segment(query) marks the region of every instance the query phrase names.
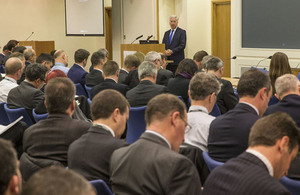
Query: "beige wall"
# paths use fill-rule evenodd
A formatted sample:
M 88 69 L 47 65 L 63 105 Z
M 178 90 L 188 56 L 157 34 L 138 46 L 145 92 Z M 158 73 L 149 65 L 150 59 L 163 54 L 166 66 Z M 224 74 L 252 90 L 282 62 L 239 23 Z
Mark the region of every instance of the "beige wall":
M 25 40 L 33 31 L 34 33 L 30 40 L 40 40 L 38 41 L 55 40 L 55 49 L 63 49 L 69 54 L 69 68 L 73 65 L 74 61 L 73 56 L 75 51 L 80 48 L 83 48 L 87 50 L 91 53 L 102 47 L 105 47 L 105 38 L 99 36 L 95 37 L 69 36 L 65 36 L 65 11 L 64 0 L 9 0 L 1 3 L 1 9 L 0 16 L 1 20 L 0 41 L 0 47 L 6 44 L 8 40 L 12 39 L 21 40 Z M 110 3 L 112 1 L 106 0 L 105 5 Z M 90 66 L 90 59 L 89 62 L 87 66 Z

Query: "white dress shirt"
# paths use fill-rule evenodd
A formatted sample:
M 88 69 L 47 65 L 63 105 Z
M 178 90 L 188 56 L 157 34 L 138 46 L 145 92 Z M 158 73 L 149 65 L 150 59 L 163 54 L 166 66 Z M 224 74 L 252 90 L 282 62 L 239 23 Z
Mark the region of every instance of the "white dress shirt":
M 207 143 L 209 132 L 209 128 L 211 123 L 215 118 L 215 117 L 208 114 L 208 110 L 204 107 L 202 106 L 194 105 L 189 108 L 189 111 L 187 115 L 189 125 L 192 127 L 189 131 L 185 133 L 185 143 L 195 146 L 199 148 L 203 151 L 208 151 L 207 148 Z
M 5 102 L 7 102 L 7 97 L 10 90 L 18 86 L 17 81 L 12 78 L 6 76 L 1 82 L 0 80 L 0 103 Z

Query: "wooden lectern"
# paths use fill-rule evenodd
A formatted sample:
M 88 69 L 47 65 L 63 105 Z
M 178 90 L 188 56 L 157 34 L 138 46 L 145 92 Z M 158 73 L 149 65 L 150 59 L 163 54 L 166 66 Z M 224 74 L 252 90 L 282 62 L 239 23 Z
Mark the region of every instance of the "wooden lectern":
M 49 53 L 55 49 L 55 42 L 53 41 L 19 41 L 19 45 L 22 46 L 28 47 L 26 46 L 32 47 L 36 52 L 37 57 L 40 53 L 46 53 L 51 54 Z
M 153 51 L 164 53 L 165 53 L 165 44 L 121 44 L 121 65 L 123 68 L 124 60 L 124 51 L 126 54 L 126 51 L 138 51 L 144 53 L 146 55 L 148 52 Z

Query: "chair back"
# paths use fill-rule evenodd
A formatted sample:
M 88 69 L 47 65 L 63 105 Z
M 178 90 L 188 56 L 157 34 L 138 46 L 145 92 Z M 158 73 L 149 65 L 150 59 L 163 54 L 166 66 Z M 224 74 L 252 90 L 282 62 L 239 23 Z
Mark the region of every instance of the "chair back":
M 280 183 L 284 185 L 286 188 L 287 189 L 290 191 L 291 195 L 299 195 L 300 193 L 300 181 L 298 180 L 294 180 L 289 178 L 285 176 L 284 176 L 280 179 Z
M 89 181 L 89 182 L 96 190 L 97 191 L 97 195 L 113 195 L 112 191 L 110 189 L 104 181 L 100 179 L 96 180 Z
M 249 69 L 257 69 L 263 72 L 268 75 L 268 70 L 266 68 L 262 68 L 252 67 Z
M 238 101 L 239 101 L 239 97 L 237 91 L 237 89 L 233 88 L 234 93 Z
M 87 93 L 89 99 L 90 97 L 91 99 L 91 91 L 92 87 L 87 87 L 89 86 L 85 85 L 85 89 Z
M 9 118 L 8 117 L 4 108 L 4 104 L 5 104 L 7 103 L 3 102 L 1 103 L 0 104 L 0 124 L 6 126 L 10 124 Z
M 217 104 L 215 102 L 215 104 L 212 110 L 209 114 L 210 115 L 216 117 L 220 116 L 221 114 L 220 110 Z
M 82 95 L 86 97 L 88 97 L 87 93 L 86 93 L 85 89 L 80 83 L 76 83 L 75 85 L 76 89 L 76 95 L 78 95 L 78 96 Z
M 4 104 L 4 108 L 7 114 L 8 118 L 10 122 L 11 123 L 18 119 L 20 116 L 24 116 L 23 117 L 22 121 L 26 123 L 29 126 L 33 125 L 33 121 L 32 120 L 25 109 L 26 108 L 23 108 L 11 109 L 7 107 L 7 104 Z
M 143 106 L 141 107 L 131 107 L 130 110 L 129 114 L 129 118 L 127 122 L 127 127 L 126 142 L 132 144 L 130 143 L 134 143 L 141 135 L 145 130 L 146 126 L 145 119 L 145 111 L 147 106 Z
M 202 153 L 204 160 L 205 161 L 207 166 L 210 171 L 210 172 L 215 168 L 224 164 L 223 162 L 216 161 L 211 158 L 208 154 L 208 152 L 202 152 Z
M 46 119 L 48 117 L 48 113 L 42 114 L 37 114 L 35 113 L 35 109 L 33 109 L 32 114 L 33 112 L 33 116 L 34 118 L 36 123 L 41 120 Z

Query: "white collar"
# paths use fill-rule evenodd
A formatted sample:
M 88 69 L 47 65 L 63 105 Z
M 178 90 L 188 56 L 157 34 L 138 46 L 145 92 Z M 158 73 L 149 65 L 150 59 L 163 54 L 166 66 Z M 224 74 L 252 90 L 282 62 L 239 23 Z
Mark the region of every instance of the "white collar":
M 151 133 L 163 139 L 168 145 L 171 150 L 171 146 L 169 142 L 164 136 L 157 132 L 152 130 L 148 130 L 144 131 L 147 133 Z
M 249 103 L 245 102 L 239 102 L 245 104 L 253 108 L 256 112 L 259 117 L 259 112 L 257 108 L 253 105 Z
M 3 78 L 6 80 L 10 81 L 14 83 L 18 83 L 17 82 L 16 80 L 12 78 L 7 75 Z
M 96 125 L 100 126 L 105 130 L 111 133 L 114 138 L 115 136 L 115 134 L 113 130 L 108 126 L 101 123 L 93 123 Z
M 270 162 L 264 155 L 257 151 L 252 149 L 248 149 L 245 151 L 252 154 L 261 160 L 266 166 L 271 177 L 272 176 L 273 178 L 274 173 L 273 168 Z
M 122 68 L 121 69 L 123 70 L 128 73 L 129 73 L 126 69 Z
M 102 74 L 103 72 L 103 70 L 96 68 L 93 69 L 96 70 L 97 70 L 101 72 Z
M 208 111 L 206 107 L 199 105 L 191 105 L 189 109 L 189 113 L 191 110 L 200 110 L 207 114 L 208 114 Z
M 84 70 L 85 70 L 84 67 L 76 63 L 75 64 L 80 67 Z
M 115 79 L 111 78 L 105 78 L 108 79 L 113 80 L 116 84 L 117 82 Z

